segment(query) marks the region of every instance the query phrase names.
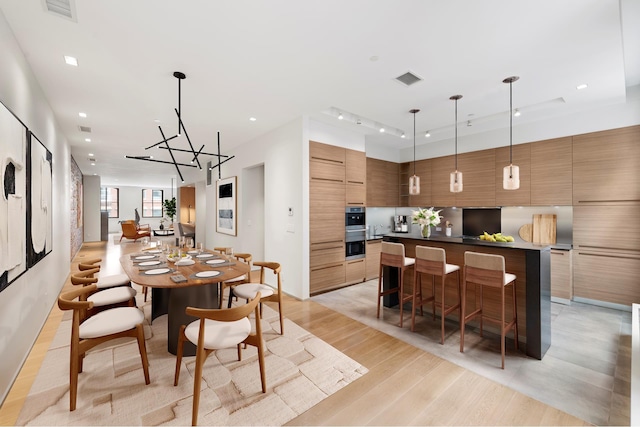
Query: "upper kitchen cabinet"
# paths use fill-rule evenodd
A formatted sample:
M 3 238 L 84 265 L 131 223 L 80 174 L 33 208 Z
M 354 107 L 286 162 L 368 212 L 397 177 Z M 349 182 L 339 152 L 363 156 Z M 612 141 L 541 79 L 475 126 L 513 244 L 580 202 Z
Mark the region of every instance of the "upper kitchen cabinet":
M 462 172 L 463 176 L 463 191 L 459 193 L 455 193 L 455 205 L 447 205 L 450 206 L 496 206 L 495 177 L 495 149 L 490 149 L 458 155 L 458 170 Z M 451 169 L 446 175 L 447 183 L 449 178 L 449 173 L 455 169 Z
M 349 206 L 366 206 L 366 187 L 367 173 L 366 166 L 367 162 L 365 152 L 348 149 L 345 149 L 346 161 L 346 166 L 345 170 L 346 176 L 346 204 Z
M 346 157 L 346 148 L 334 146 L 313 141 L 309 141 L 310 159 L 310 180 L 325 181 L 340 184 L 344 184 L 346 179 L 345 171 Z
M 370 158 L 366 158 L 367 180 L 366 184 L 367 206 L 374 207 L 395 207 L 399 205 L 399 164 L 392 162 Z
M 495 200 L 497 206 L 528 206 L 531 202 L 531 144 L 521 144 L 512 146 L 512 162 L 519 167 L 520 188 L 516 190 L 505 190 L 503 187 L 503 173 L 504 167 L 509 165 L 510 155 L 510 149 L 508 146 L 495 149 Z
M 567 137 L 536 142 L 531 144 L 531 205 L 572 205 L 573 178 L 572 167 L 572 137 Z
M 591 202 L 617 203 L 622 202 L 640 202 L 640 126 L 628 127 L 580 135 L 573 137 L 573 205 Z
M 420 179 L 420 195 L 408 195 L 408 206 L 415 207 L 428 207 L 432 206 L 432 197 L 431 190 L 432 192 L 431 173 L 431 159 L 423 159 L 415 162 L 415 173 Z M 408 178 L 414 174 L 414 162 L 408 162 L 408 175 L 405 181 L 400 183 L 401 187 L 402 188 L 406 188 L 408 194 Z M 405 184 L 407 185 L 404 187 L 401 185 Z
M 442 157 L 434 158 L 430 160 L 431 170 L 431 203 L 433 206 L 442 207 L 456 206 L 456 200 L 455 193 L 450 192 L 449 181 L 450 173 L 455 170 L 455 160 L 454 156 L 446 156 Z M 466 188 L 467 177 L 463 173 L 463 184 Z M 425 186 L 421 182 L 421 187 Z

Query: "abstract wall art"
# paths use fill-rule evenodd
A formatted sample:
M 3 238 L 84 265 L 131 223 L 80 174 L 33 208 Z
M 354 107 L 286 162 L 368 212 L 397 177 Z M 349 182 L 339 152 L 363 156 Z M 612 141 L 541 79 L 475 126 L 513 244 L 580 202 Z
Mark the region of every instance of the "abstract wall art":
M 29 142 L 29 152 L 27 165 L 29 182 L 28 186 L 30 190 L 27 194 L 27 260 L 29 268 L 36 264 L 51 252 L 52 246 L 52 154 L 33 133 L 29 132 L 28 136 Z
M 236 176 L 228 178 L 217 180 L 216 207 L 217 218 L 216 225 L 217 232 L 236 236 L 237 224 L 237 219 L 236 214 L 237 210 L 236 195 Z

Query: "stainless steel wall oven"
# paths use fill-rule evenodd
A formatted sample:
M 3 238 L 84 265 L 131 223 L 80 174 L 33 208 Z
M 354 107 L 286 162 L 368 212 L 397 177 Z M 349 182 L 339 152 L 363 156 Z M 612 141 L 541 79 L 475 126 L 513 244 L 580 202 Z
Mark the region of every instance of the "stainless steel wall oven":
M 345 234 L 346 250 L 345 256 L 346 260 L 356 259 L 365 257 L 366 239 L 366 226 L 365 207 L 346 207 L 345 212 Z

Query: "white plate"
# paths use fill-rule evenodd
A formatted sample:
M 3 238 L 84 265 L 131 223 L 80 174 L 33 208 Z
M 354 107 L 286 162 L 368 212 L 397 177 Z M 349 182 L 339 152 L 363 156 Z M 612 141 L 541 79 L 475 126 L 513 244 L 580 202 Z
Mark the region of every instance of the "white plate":
M 196 254 L 200 253 L 196 250 L 191 250 L 186 253 L 190 254 Z
M 210 258 L 215 256 L 212 254 L 199 254 L 201 255 L 197 255 L 196 258 Z
M 175 264 L 177 266 L 186 266 L 195 264 L 195 261 L 191 259 L 181 259 L 183 260 L 176 261 Z
M 154 255 L 141 255 L 143 256 L 138 256 L 133 259 L 140 260 L 142 260 L 153 259 L 157 257 Z
M 147 250 L 146 252 L 151 254 L 155 254 L 163 252 L 162 251 L 158 249 L 153 249 L 155 250 Z
M 141 266 L 150 266 L 157 265 L 161 264 L 161 262 L 156 260 L 157 261 L 148 261 L 142 262 L 137 265 Z
M 202 271 L 204 272 L 199 272 L 195 274 L 196 277 L 201 278 L 205 278 L 214 277 L 222 273 L 219 271 Z
M 211 264 L 209 265 L 216 264 L 225 263 L 227 261 L 223 259 L 215 259 L 213 260 L 209 260 L 204 263 L 209 264 Z
M 154 275 L 167 273 L 171 271 L 171 269 L 169 268 L 156 268 L 158 269 L 153 269 L 145 271 L 144 274 L 150 275 Z

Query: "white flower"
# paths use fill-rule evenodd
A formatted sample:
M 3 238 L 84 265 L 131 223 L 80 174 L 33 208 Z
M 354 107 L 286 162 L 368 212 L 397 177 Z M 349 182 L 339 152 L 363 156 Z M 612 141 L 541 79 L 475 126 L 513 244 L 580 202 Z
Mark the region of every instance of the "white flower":
M 428 209 L 424 209 L 420 208 L 416 211 L 412 211 L 412 223 L 415 224 L 434 226 L 440 224 L 442 216 L 438 215 L 442 210 L 435 211 L 433 207 Z

